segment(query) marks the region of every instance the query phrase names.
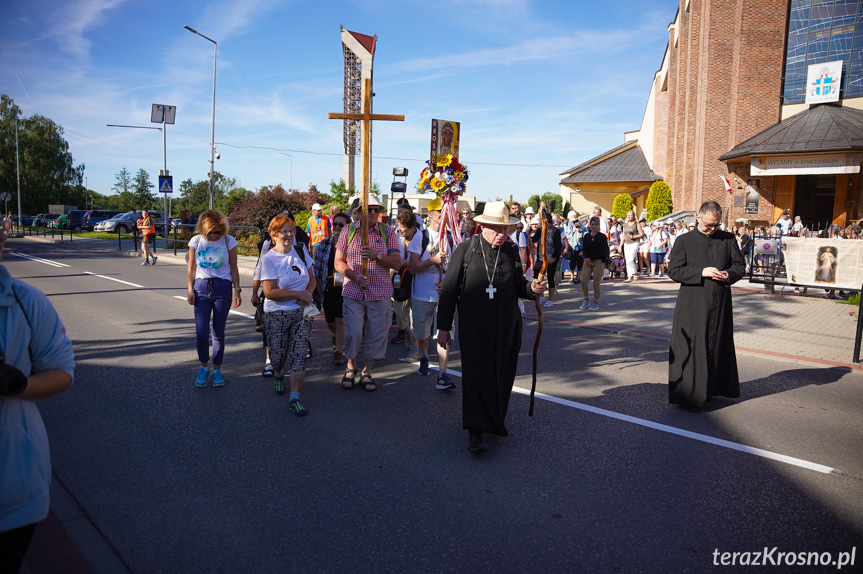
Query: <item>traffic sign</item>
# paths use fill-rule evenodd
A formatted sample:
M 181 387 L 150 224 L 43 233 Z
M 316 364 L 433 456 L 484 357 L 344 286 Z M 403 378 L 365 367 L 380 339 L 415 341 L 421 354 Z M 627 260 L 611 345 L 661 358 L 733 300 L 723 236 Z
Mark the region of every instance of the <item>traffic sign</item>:
M 4 192 L 0 193 L 0 200 L 5 201 L 9 201 L 12 197 L 10 193 L 8 192 Z
M 163 176 L 159 175 L 159 193 L 172 193 L 173 189 L 172 176 Z

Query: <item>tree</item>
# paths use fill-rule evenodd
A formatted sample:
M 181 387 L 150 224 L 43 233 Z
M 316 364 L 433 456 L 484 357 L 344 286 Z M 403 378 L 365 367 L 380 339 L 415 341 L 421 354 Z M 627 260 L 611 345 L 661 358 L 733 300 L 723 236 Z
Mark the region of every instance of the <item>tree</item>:
M 21 111 L 7 95 L 0 93 L 0 181 L 0 190 L 17 195 L 16 144 L 16 124 L 18 128 L 18 140 L 22 211 L 32 213 L 46 211 L 49 204 L 69 204 L 80 193 L 78 189 L 83 181 L 84 165 L 74 166 L 68 144 L 63 136 L 63 128 L 44 116 L 34 115 L 28 118 L 22 118 Z
M 354 192 L 353 188 L 347 189 L 343 178 L 337 183 L 332 179 L 330 183 L 330 191 L 329 195 L 330 199 L 330 203 L 335 203 L 340 207 L 340 211 L 347 211 L 349 205 L 349 201 Z
M 116 203 L 116 209 L 123 211 L 130 211 L 138 208 L 133 191 L 133 183 L 131 175 L 125 167 L 115 175 L 115 183 L 112 187 L 112 191 L 114 191 L 117 198 Z
M 274 186 L 263 186 L 255 193 L 250 195 L 243 201 L 237 205 L 229 216 L 230 224 L 234 226 L 244 226 L 255 227 L 265 230 L 271 218 L 279 212 L 286 210 L 297 213 L 306 209 L 303 203 L 297 196 L 304 195 L 298 192 L 289 193 L 278 183 Z
M 663 181 L 656 181 L 651 185 L 646 203 L 646 207 L 648 215 L 647 217 L 648 221 L 652 221 L 670 214 L 673 212 L 672 192 L 667 182 Z
M 541 199 L 539 195 L 536 194 L 529 197 L 527 202 L 529 206 L 533 208 L 537 213 L 539 210 L 540 205 Z
M 154 185 L 151 181 L 148 172 L 142 168 L 136 174 L 134 180 L 133 200 L 135 203 L 135 209 L 151 209 L 158 202 L 152 191 Z
M 558 193 L 548 192 L 542 195 L 541 201 L 546 203 L 546 207 L 549 213 L 555 213 L 560 214 L 563 206 L 563 197 Z
M 631 196 L 627 194 L 618 194 L 613 201 L 612 214 L 619 220 L 625 220 L 627 212 L 634 209 L 634 205 Z

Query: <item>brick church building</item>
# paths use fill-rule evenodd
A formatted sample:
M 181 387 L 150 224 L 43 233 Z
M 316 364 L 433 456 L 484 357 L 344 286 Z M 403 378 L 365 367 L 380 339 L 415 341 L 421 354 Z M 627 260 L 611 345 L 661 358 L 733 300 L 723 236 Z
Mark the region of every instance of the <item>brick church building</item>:
M 674 21 L 668 26 L 668 43 L 662 62 L 654 77 L 640 129 L 624 134 L 624 144 L 560 174 L 561 195 L 579 212 L 588 212 L 595 204 L 610 212 L 615 195 L 629 193 L 641 214 L 650 185 L 659 178 L 668 182 L 672 191 L 675 211 L 694 210 L 705 200 L 717 200 L 726 210 L 727 225 L 743 217 L 751 222 L 773 224 L 785 210 L 799 216 L 811 230 L 825 229 L 831 222 L 845 226 L 863 216 L 860 179 L 861 153 L 863 149 L 863 0 L 680 0 Z M 829 100 L 825 103 L 806 103 L 807 95 L 814 100 Z M 817 78 L 806 76 L 812 66 Z

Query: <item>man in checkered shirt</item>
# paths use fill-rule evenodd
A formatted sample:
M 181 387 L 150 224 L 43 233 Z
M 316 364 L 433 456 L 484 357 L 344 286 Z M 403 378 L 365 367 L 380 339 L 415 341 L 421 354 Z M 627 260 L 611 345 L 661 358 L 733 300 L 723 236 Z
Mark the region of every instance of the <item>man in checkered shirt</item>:
M 345 327 L 345 354 L 347 358 L 347 371 L 342 380 L 344 389 L 351 389 L 357 382 L 367 391 L 377 390 L 371 374 L 375 360 L 381 360 L 385 357 L 388 331 L 391 322 L 393 289 L 389 269 L 399 269 L 401 262 L 395 229 L 377 222 L 383 205 L 376 196 L 370 194 L 368 205 L 368 246 L 362 247 L 362 231 L 359 222 L 353 224 L 341 233 L 336 245 L 335 270 L 344 276 L 343 293 L 343 312 Z M 354 381 L 358 373 L 357 362 L 365 317 L 367 317 L 364 364 L 359 380 Z M 361 262 L 363 257 L 368 259 L 368 277 L 361 275 Z

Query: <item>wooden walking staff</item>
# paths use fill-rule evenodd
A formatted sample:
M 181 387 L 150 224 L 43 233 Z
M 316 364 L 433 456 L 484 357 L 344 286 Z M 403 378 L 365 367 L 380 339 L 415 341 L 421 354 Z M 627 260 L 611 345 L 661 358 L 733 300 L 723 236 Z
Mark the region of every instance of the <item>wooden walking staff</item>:
M 366 247 L 368 243 L 368 205 L 370 186 L 370 133 L 372 120 L 397 121 L 404 121 L 404 115 L 371 114 L 371 103 L 372 91 L 370 78 L 365 78 L 363 86 L 363 96 L 362 113 L 328 113 L 328 119 L 353 120 L 361 120 L 363 124 L 361 145 L 362 151 L 362 213 L 361 217 L 362 233 L 362 247 Z M 368 259 L 362 257 L 362 274 L 367 277 Z

